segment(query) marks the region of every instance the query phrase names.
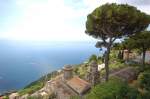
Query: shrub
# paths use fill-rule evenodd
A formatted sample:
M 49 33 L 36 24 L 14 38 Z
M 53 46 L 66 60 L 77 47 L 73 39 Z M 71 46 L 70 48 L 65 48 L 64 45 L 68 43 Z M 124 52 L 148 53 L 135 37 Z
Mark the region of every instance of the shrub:
M 89 61 L 89 62 L 93 61 L 97 61 L 98 59 L 98 57 L 94 54 L 90 56 Z
M 3 96 L 3 98 L 1 99 L 9 99 L 9 97 L 7 96 Z
M 146 71 L 145 71 L 139 74 L 141 75 L 138 76 L 138 80 L 140 87 L 148 91 L 150 91 L 150 70 Z
M 109 81 L 98 85 L 94 87 L 91 91 L 86 97 L 86 99 L 123 99 L 123 97 L 126 97 L 128 90 L 128 85 L 124 82 L 117 78 L 111 78 Z
M 138 98 L 141 99 L 150 99 L 150 92 L 147 92 L 143 94 Z
M 136 89 L 132 87 L 128 87 L 128 91 L 126 95 L 126 98 L 129 99 L 139 99 L 137 98 L 141 95 L 140 94 L 137 89 Z M 140 99 L 141 99 L 141 98 L 140 97 Z

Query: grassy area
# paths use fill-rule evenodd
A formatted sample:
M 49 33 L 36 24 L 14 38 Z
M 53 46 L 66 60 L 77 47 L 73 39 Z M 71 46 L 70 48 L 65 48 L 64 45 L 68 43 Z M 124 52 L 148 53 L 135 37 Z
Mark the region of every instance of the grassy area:
M 19 91 L 19 94 L 21 95 L 28 94 L 26 93 L 31 94 L 40 89 L 44 86 L 44 83 L 42 82 L 37 82 L 35 83 L 31 86 L 23 89 Z
M 109 82 L 107 82 L 99 84 L 92 88 L 92 89 L 89 94 L 86 95 L 86 99 L 137 99 L 138 95 L 139 94 L 137 90 L 133 88 L 128 86 L 129 85 L 118 78 L 110 78 Z

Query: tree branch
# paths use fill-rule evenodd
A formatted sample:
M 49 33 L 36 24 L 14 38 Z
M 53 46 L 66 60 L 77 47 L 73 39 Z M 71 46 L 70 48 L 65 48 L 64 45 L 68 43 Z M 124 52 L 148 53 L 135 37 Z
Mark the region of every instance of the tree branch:
M 116 37 L 111 41 L 113 42 L 118 38 Z

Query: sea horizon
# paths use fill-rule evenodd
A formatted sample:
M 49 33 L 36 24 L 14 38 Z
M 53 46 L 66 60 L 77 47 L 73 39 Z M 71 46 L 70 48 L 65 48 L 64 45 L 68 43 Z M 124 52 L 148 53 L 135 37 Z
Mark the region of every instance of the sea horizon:
M 92 54 L 100 55 L 99 49 L 96 48 L 95 45 L 96 42 L 84 41 L 79 41 L 65 42 L 67 41 L 62 42 L 56 41 L 58 42 L 36 42 L 30 42 L 11 40 L 0 40 L 0 47 L 1 45 L 0 54 L 0 68 L 1 66 L 0 73 L 0 93 L 11 90 L 17 90 L 22 88 L 34 81 L 38 79 L 44 75 L 53 71 L 61 69 L 63 66 L 68 64 L 72 65 L 76 64 L 80 64 L 87 60 Z

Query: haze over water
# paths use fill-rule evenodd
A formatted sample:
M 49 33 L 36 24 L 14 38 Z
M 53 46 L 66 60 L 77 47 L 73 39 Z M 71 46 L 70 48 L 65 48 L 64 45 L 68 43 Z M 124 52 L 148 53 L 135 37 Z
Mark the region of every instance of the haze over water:
M 55 70 L 61 69 L 65 64 L 79 64 L 85 61 L 93 54 L 99 54 L 99 50 L 98 49 L 94 47 L 95 43 L 96 42 L 27 42 L 21 41 L 23 42 L 17 41 L 11 41 L 1 40 L 0 43 L 0 92 L 2 92 L 8 90 L 22 88 L 33 81 L 37 79 L 43 75 L 52 71 Z

